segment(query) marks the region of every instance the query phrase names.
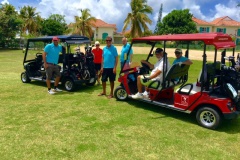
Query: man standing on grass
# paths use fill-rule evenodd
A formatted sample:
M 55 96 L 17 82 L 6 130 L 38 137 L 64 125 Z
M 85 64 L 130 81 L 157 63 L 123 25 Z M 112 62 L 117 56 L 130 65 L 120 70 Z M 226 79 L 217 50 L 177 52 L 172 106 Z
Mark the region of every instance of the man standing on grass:
M 42 55 L 44 64 L 44 67 L 46 71 L 46 82 L 49 94 L 56 94 L 54 93 L 59 92 L 63 91 L 58 88 L 57 87 L 60 80 L 60 76 L 61 76 L 58 64 L 59 54 L 61 51 L 62 53 L 62 46 L 58 44 L 59 42 L 59 41 L 58 37 L 54 36 L 52 40 L 52 43 L 45 46 L 44 51 Z M 55 75 L 56 76 L 54 85 L 54 89 L 52 91 L 51 86 L 51 80 L 53 75 Z
M 102 63 L 101 69 L 102 77 L 102 82 L 103 92 L 98 95 L 99 96 L 107 95 L 106 94 L 106 82 L 108 79 L 109 77 L 110 85 L 110 90 L 111 88 L 110 95 L 109 94 L 108 98 L 113 98 L 114 83 L 116 76 L 116 72 L 118 60 L 118 55 L 116 47 L 113 45 L 112 44 L 112 37 L 108 36 L 106 39 L 107 46 L 103 48 Z
M 125 67 L 128 68 L 129 68 L 132 61 L 133 50 L 131 49 L 127 58 L 127 54 L 130 47 L 130 44 L 127 43 L 127 38 L 123 37 L 125 38 L 122 38 L 122 42 L 123 44 L 120 57 L 121 68 L 122 68 L 125 60 L 126 60 Z

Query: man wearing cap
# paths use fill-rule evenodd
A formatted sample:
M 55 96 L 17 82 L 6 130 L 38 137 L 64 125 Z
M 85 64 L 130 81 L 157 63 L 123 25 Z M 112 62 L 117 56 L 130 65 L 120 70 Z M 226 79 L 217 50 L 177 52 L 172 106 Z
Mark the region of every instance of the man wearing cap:
M 150 75 L 149 76 L 145 76 L 139 75 L 137 78 L 137 83 L 138 93 L 137 93 L 131 97 L 134 99 L 138 99 L 142 98 L 148 94 L 145 90 L 144 94 L 142 91 L 143 86 L 148 86 L 151 82 L 153 80 L 160 80 L 162 83 L 163 77 L 163 73 L 162 75 L 163 69 L 163 49 L 161 48 L 157 48 L 155 51 L 156 58 L 159 60 L 154 65 L 150 63 L 145 60 L 143 60 L 140 62 L 147 64 L 152 70 Z M 166 65 L 167 63 L 167 69 L 171 68 L 170 67 L 170 64 L 167 60 Z
M 58 88 L 57 87 L 60 80 L 61 75 L 60 72 L 58 64 L 59 54 L 61 51 L 62 53 L 62 46 L 58 44 L 59 42 L 59 41 L 58 37 L 54 36 L 52 40 L 52 43 L 45 46 L 44 51 L 42 55 L 44 64 L 44 68 L 46 69 L 46 82 L 49 94 L 54 94 L 57 92 L 63 91 Z M 53 75 L 55 75 L 56 76 L 54 84 L 54 88 L 52 91 L 51 86 L 51 80 Z
M 118 53 L 116 48 L 113 44 L 112 46 L 112 37 L 108 36 L 107 38 L 106 36 L 106 41 L 107 45 L 103 48 L 102 63 L 101 69 L 102 75 L 102 79 L 101 77 L 103 90 L 98 96 L 102 96 L 106 95 L 106 83 L 109 78 L 110 84 L 110 93 L 108 96 L 108 98 L 113 98 L 114 83 L 116 76 L 116 72 L 118 61 Z
M 101 74 L 100 69 L 101 69 L 102 57 L 103 51 L 100 47 L 100 44 L 98 40 L 97 42 L 96 40 L 95 45 L 96 48 L 92 50 L 92 51 L 94 55 L 94 62 L 96 74 L 98 78 L 97 80 L 99 85 L 100 83 Z
M 176 64 L 182 65 L 180 64 L 191 65 L 192 63 L 192 61 L 187 58 L 183 56 L 182 55 L 182 50 L 178 48 L 177 48 L 174 53 L 175 53 L 176 58 L 173 62 L 173 65 Z
M 128 69 L 129 67 L 130 63 L 131 65 L 133 52 L 132 47 L 130 51 L 129 50 L 130 46 L 131 45 L 127 43 L 127 38 L 123 37 L 125 38 L 122 38 L 122 42 L 123 44 L 120 57 L 121 68 L 122 68 L 125 60 L 126 60 L 125 65 Z M 128 50 L 129 52 L 129 54 L 127 58 L 127 56 Z

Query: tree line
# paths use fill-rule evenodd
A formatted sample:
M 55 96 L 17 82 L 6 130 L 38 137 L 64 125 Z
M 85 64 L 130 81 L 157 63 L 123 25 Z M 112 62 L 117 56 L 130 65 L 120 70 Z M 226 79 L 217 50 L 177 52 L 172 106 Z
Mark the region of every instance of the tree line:
M 81 16 L 74 16 L 74 22 L 70 24 L 67 24 L 64 15 L 57 14 L 53 14 L 46 18 L 42 18 L 35 8 L 31 6 L 23 6 L 18 13 L 13 5 L 9 4 L 0 4 L 0 46 L 4 47 L 5 46 L 15 39 L 16 35 L 27 38 L 31 37 L 35 37 L 43 35 L 51 35 L 72 34 L 76 34 L 86 36 L 90 38 L 93 36 L 93 22 L 96 21 L 96 18 L 92 16 L 89 9 L 80 9 Z M 123 23 L 122 33 L 125 33 L 127 29 L 131 31 L 124 36 L 132 38 L 151 35 L 173 34 L 190 33 L 196 33 L 197 31 L 196 24 L 192 20 L 192 15 L 189 11 L 189 9 L 178 10 L 174 10 L 167 15 L 162 19 L 163 3 L 161 5 L 157 22 L 156 26 L 153 33 L 149 28 L 153 21 L 149 18 L 149 14 L 153 14 L 153 10 L 151 6 L 147 5 L 147 0 L 131 0 L 130 4 L 131 10 L 126 16 L 126 18 Z M 240 6 L 239 2 L 238 7 Z

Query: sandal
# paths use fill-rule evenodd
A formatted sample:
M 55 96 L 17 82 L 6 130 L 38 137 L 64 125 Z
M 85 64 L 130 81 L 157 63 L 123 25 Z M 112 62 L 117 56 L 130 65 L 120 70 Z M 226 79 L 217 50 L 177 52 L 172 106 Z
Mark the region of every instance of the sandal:
M 109 95 L 108 97 L 109 99 L 114 97 L 112 96 L 114 95 Z
M 99 94 L 97 95 L 99 96 L 105 96 L 107 94 L 101 93 Z

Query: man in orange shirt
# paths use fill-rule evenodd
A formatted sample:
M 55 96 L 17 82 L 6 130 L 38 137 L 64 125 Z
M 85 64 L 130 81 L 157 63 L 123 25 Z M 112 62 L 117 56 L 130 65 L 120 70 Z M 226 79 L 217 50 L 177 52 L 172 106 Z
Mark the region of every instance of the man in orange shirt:
M 101 69 L 102 57 L 103 51 L 100 47 L 100 45 L 99 41 L 96 41 L 95 44 L 96 48 L 92 50 L 92 51 L 94 55 L 94 60 L 95 68 L 98 79 L 97 78 L 98 84 L 100 84 L 100 80 L 102 72 L 101 74 L 100 69 Z

